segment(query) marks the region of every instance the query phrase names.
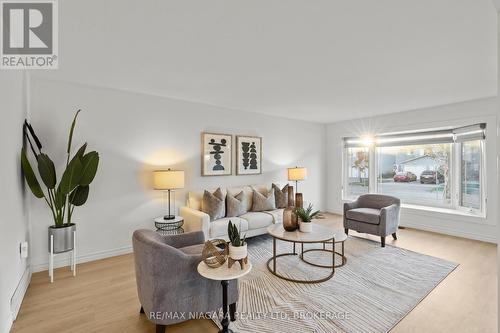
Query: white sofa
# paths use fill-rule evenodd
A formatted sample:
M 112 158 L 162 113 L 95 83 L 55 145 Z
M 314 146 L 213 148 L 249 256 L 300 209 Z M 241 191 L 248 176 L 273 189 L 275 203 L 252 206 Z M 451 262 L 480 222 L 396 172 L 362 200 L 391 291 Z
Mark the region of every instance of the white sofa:
M 184 230 L 189 231 L 202 230 L 205 235 L 205 239 L 213 239 L 218 238 L 228 240 L 227 231 L 227 227 L 230 220 L 240 229 L 242 233 L 249 237 L 265 234 L 269 225 L 276 223 L 282 223 L 283 213 L 283 209 L 278 209 L 270 211 L 258 212 L 251 212 L 252 207 L 253 189 L 265 194 L 271 189 L 271 184 L 267 185 L 251 185 L 239 187 L 221 188 L 225 197 L 228 192 L 235 196 L 243 190 L 245 193 L 246 206 L 248 212 L 237 217 L 225 217 L 211 222 L 209 215 L 203 212 L 201 207 L 204 190 L 198 191 L 192 191 L 188 193 L 187 206 L 180 208 L 180 214 L 184 219 Z M 206 189 L 213 194 L 216 189 Z

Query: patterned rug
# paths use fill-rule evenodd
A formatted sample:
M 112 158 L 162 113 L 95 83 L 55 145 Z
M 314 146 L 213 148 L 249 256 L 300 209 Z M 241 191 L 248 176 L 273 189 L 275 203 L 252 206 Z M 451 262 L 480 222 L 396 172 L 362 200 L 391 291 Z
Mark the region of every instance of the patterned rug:
M 288 333 L 323 332 L 327 333 L 340 332 L 364 332 L 371 333 L 388 332 L 402 319 L 446 277 L 457 267 L 455 263 L 392 246 L 381 248 L 379 243 L 356 237 L 350 237 L 345 241 L 346 265 L 336 269 L 335 275 L 328 281 L 316 284 L 302 284 L 289 282 L 272 275 L 266 267 L 267 260 L 272 256 L 272 237 L 265 235 L 248 240 L 249 248 L 249 258 L 253 265 L 253 271 L 239 281 L 238 319 L 229 326 L 236 332 L 279 332 Z M 278 273 L 295 279 L 312 278 L 317 279 L 328 275 L 331 270 L 308 265 L 295 256 L 278 257 L 277 268 Z M 306 259 L 325 265 L 331 262 L 331 254 L 313 251 L 305 254 Z M 278 240 L 278 253 L 292 252 L 292 244 Z M 305 249 L 321 247 L 314 244 L 306 244 Z

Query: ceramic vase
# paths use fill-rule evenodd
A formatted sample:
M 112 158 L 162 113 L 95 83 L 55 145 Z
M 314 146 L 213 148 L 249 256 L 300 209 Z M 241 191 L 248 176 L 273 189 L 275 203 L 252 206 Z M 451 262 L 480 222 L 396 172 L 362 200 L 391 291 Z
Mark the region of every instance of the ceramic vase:
M 229 244 L 229 255 L 231 259 L 235 260 L 239 260 L 247 257 L 247 245 L 245 242 L 245 245 L 237 247 L 236 247 L 231 244 Z
M 300 231 L 303 232 L 307 233 L 312 232 L 312 222 L 300 222 Z

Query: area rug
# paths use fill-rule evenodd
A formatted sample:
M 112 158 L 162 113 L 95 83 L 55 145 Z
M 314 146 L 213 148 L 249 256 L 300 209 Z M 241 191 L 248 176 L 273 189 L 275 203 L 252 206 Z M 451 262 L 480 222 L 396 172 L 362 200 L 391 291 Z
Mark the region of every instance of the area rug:
M 336 269 L 335 275 L 328 281 L 316 284 L 304 284 L 288 282 L 271 274 L 266 267 L 267 260 L 272 256 L 272 238 L 266 235 L 249 239 L 249 257 L 253 265 L 252 272 L 239 280 L 238 320 L 231 323 L 230 328 L 237 332 L 284 332 L 288 333 L 323 332 L 327 333 L 340 332 L 364 332 L 371 333 L 388 332 L 457 267 L 455 263 L 389 245 L 382 249 L 379 243 L 351 236 L 345 241 L 346 265 Z M 308 265 L 295 256 L 278 257 L 277 269 L 279 273 L 294 278 L 318 278 L 329 275 L 329 269 Z M 315 251 L 304 254 L 308 260 L 325 264 L 331 262 L 331 255 Z M 292 244 L 278 240 L 278 253 L 291 252 Z M 320 247 L 309 243 L 304 249 Z

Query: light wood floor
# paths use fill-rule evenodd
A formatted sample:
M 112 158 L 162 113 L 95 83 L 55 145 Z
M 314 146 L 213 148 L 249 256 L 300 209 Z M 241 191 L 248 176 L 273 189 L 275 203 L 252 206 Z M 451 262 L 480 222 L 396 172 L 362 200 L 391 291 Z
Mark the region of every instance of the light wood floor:
M 67 268 L 57 269 L 54 285 L 49 283 L 46 271 L 34 274 L 19 314 L 12 331 L 16 333 L 27 332 L 154 332 L 154 325 L 149 322 L 144 315 L 139 315 L 140 306 L 137 298 L 132 254 L 130 254 L 78 265 L 78 276 L 74 279 Z M 474 332 L 489 333 L 497 332 L 497 276 L 496 245 L 411 229 L 398 230 L 398 240 L 394 241 L 389 237 L 386 243 L 459 263 L 459 267 L 431 292 L 417 307 L 390 332 L 438 332 L 469 333 Z M 217 332 L 215 325 L 209 320 L 194 320 L 169 327 L 166 332 L 175 332 L 204 333 Z M 322 223 L 341 227 L 341 217 L 336 215 L 328 215 Z

